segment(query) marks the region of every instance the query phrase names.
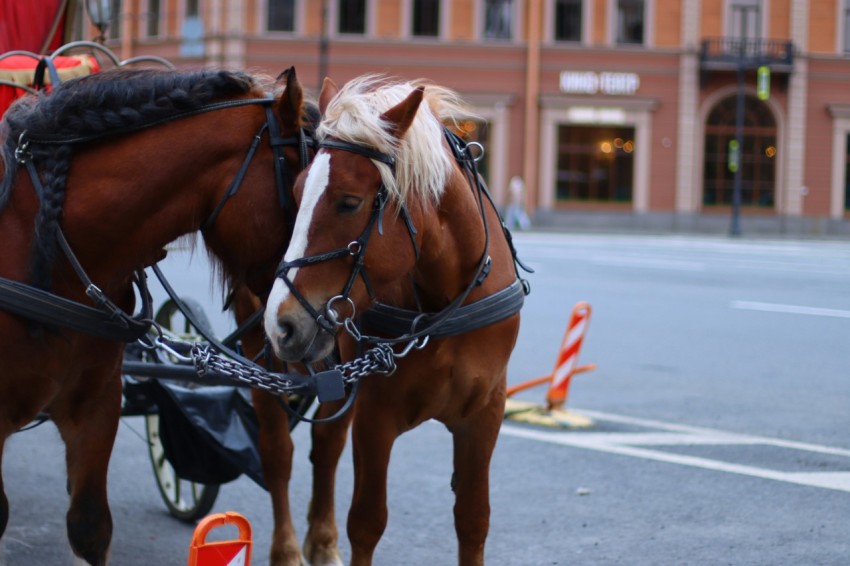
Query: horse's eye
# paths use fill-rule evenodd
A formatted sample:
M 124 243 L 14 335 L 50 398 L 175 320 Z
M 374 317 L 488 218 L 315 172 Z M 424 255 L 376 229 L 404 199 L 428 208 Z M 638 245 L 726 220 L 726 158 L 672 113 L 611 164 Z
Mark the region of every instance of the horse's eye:
M 357 212 L 362 206 L 363 199 L 359 197 L 350 195 L 342 196 L 337 202 L 336 207 L 338 213 L 346 214 Z

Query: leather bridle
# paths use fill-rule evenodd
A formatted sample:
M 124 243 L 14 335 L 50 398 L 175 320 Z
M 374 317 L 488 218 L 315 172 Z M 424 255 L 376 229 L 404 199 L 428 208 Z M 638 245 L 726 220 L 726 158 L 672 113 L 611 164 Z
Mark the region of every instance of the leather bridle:
M 57 228 L 57 237 L 60 247 L 86 289 L 86 294 L 95 303 L 93 308 L 21 282 L 0 277 L 0 309 L 22 316 L 37 323 L 66 328 L 103 339 L 132 342 L 146 335 L 152 326 L 152 307 L 144 270 L 137 270 L 132 277 L 143 303 L 139 314 L 130 315 L 113 303 L 89 278 L 67 241 L 62 230 Z M 266 120 L 257 133 L 239 170 L 229 188 L 202 226 L 201 231 L 211 228 L 226 203 L 239 189 L 264 133 L 268 131 L 270 145 L 274 155 L 275 181 L 280 205 L 293 217 L 295 211 L 287 188 L 295 176 L 286 166 L 283 150 L 283 146 L 298 146 L 303 169 L 309 160 L 309 150 L 314 143 L 311 135 L 302 129 L 297 136 L 283 137 L 270 106 L 276 101 L 272 97 L 211 103 L 188 112 L 178 113 L 167 118 L 110 132 L 79 136 L 28 136 L 26 131 L 20 135 L 15 155 L 18 163 L 26 167 L 38 197 L 42 199 L 44 190 L 30 151 L 30 145 L 60 145 L 84 143 L 108 136 L 126 134 L 190 116 L 222 109 L 258 104 L 265 105 Z
M 495 206 L 478 173 L 470 146 L 449 130 L 445 128 L 444 135 L 456 159 L 463 169 L 477 202 L 485 236 L 484 248 L 471 281 L 458 296 L 439 312 L 429 313 L 383 306 L 376 301 L 374 291 L 365 270 L 365 257 L 370 239 L 376 228 L 379 235 L 383 234 L 383 216 L 389 196 L 386 187 L 382 184 L 375 196 L 370 217 L 365 228 L 358 237 L 345 246 L 323 253 L 281 262 L 276 273 L 321 329 L 333 335 L 341 326 L 359 342 L 395 344 L 416 343 L 420 348 L 429 337 L 461 334 L 504 319 L 518 312 L 529 289 L 526 281 L 521 279 L 517 271 L 518 282 L 501 291 L 469 305 L 463 305 L 472 290 L 483 283 L 490 271 L 492 261 L 489 255 L 490 237 L 484 201 L 489 201 L 491 206 Z M 341 292 L 330 299 L 321 311 L 313 307 L 288 277 L 288 270 L 347 257 L 353 258 L 352 270 Z M 373 309 L 363 314 L 371 326 L 386 327 L 383 313 L 390 311 L 394 330 L 401 333 L 391 338 L 363 335 L 350 294 L 357 277 L 362 279 L 374 305 Z M 380 162 L 394 168 L 396 158 L 365 146 L 334 139 L 320 141 L 318 148 L 352 152 Z M 416 238 L 416 229 L 404 204 L 400 204 L 400 215 L 406 225 L 417 260 L 420 254 Z M 518 259 L 507 227 L 501 223 L 516 265 L 530 272 Z M 335 307 L 336 303 L 345 303 L 351 312 L 343 321 Z M 444 333 L 450 327 L 450 334 Z

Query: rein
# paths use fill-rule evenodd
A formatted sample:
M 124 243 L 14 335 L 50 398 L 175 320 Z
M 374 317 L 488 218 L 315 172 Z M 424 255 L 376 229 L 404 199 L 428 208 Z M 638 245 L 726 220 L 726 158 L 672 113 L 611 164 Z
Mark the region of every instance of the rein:
M 492 261 L 488 253 L 490 238 L 484 202 L 485 198 L 495 208 L 492 198 L 483 183 L 468 145 L 448 129 L 444 129 L 444 135 L 457 161 L 461 165 L 477 201 L 485 236 L 484 249 L 472 279 L 465 289 L 440 312 L 428 313 L 398 308 L 376 302 L 371 309 L 363 313 L 361 321 L 382 332 L 397 335 L 393 338 L 363 335 L 354 319 L 355 314 L 350 292 L 358 276 L 363 279 L 370 297 L 375 297 L 364 269 L 365 255 L 375 225 L 380 236 L 383 232 L 382 219 L 388 197 L 387 189 L 382 185 L 376 195 L 370 219 L 360 236 L 344 247 L 324 253 L 281 262 L 276 274 L 287 286 L 299 302 L 323 330 L 333 334 L 341 325 L 360 343 L 368 342 L 380 345 L 408 343 L 403 352 L 395 357 L 405 356 L 411 347 L 423 348 L 429 339 L 457 335 L 481 328 L 502 320 L 519 312 L 529 291 L 528 283 L 519 277 L 518 268 L 532 271 L 519 261 L 508 229 L 502 221 L 502 228 L 514 259 L 518 280 L 505 289 L 468 305 L 462 305 L 474 288 L 482 284 L 490 272 Z M 354 258 L 352 271 L 341 294 L 331 297 L 320 314 L 296 288 L 287 275 L 290 269 L 346 257 Z M 349 151 L 394 166 L 395 158 L 364 146 L 338 140 L 324 140 L 318 144 L 319 149 L 323 148 Z M 406 225 L 418 259 L 419 255 L 415 228 L 406 207 L 401 204 L 400 213 Z M 352 313 L 341 322 L 333 304 L 339 302 L 347 303 Z
M 87 306 L 21 282 L 0 277 L 0 308 L 42 324 L 55 325 L 100 338 L 124 342 L 132 342 L 145 336 L 151 329 L 152 307 L 144 270 L 135 270 L 133 279 L 143 303 L 141 312 L 134 316 L 126 313 L 111 301 L 89 278 L 67 241 L 60 226 L 57 230 L 57 237 L 60 247 L 84 286 L 95 307 Z M 255 136 L 247 155 L 229 188 L 201 227 L 202 231 L 211 227 L 226 203 L 238 190 L 258 147 L 263 133 L 269 130 L 269 142 L 274 153 L 275 179 L 279 201 L 286 210 L 292 210 L 290 199 L 284 183 L 284 171 L 291 176 L 285 165 L 282 146 L 299 145 L 302 164 L 306 164 L 308 145 L 312 143 L 312 138 L 302 130 L 299 136 L 281 137 L 279 127 L 270 108 L 274 98 L 255 98 L 211 103 L 191 111 L 178 113 L 168 117 L 143 124 L 103 133 L 74 137 L 51 135 L 28 137 L 26 130 L 20 135 L 15 153 L 18 163 L 26 167 L 40 201 L 43 197 L 43 188 L 29 149 L 31 143 L 48 145 L 85 143 L 108 136 L 127 134 L 168 122 L 212 111 L 249 105 L 261 104 L 265 106 L 266 121 Z

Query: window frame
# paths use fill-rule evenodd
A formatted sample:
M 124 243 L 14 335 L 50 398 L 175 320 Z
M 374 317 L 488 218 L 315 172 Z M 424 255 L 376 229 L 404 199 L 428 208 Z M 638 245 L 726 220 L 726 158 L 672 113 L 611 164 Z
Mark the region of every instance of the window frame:
M 445 0 L 433 0 L 436 4 L 438 9 L 437 20 L 437 33 L 433 35 L 416 34 L 413 29 L 416 21 L 416 2 L 419 0 L 407 0 L 404 5 L 405 11 L 403 15 L 403 23 L 404 37 L 417 40 L 433 40 L 445 37 L 447 26 L 446 18 L 447 6 Z
M 476 19 L 475 32 L 477 39 L 480 41 L 497 44 L 500 43 L 517 43 L 521 40 L 522 24 L 520 16 L 520 0 L 478 0 L 477 4 L 478 8 L 475 14 Z M 490 2 L 506 2 L 510 4 L 509 8 L 510 20 L 510 30 L 509 37 L 489 37 L 486 32 L 487 26 L 487 13 Z
M 611 14 L 613 30 L 612 41 L 614 45 L 626 47 L 647 46 L 649 17 L 648 2 L 645 0 L 614 0 L 612 15 Z M 640 41 L 627 41 L 620 36 L 622 9 L 624 5 L 640 3 L 641 13 L 641 34 Z
M 559 44 L 576 44 L 578 45 L 587 43 L 587 34 L 589 27 L 587 24 L 588 18 L 588 7 L 585 0 L 552 0 L 549 4 L 550 11 L 547 15 L 548 17 L 543 21 L 552 22 L 552 26 L 548 26 L 551 42 Z M 579 37 L 577 40 L 571 39 L 561 39 L 557 37 L 557 17 L 558 5 L 562 2 L 572 2 L 578 4 L 579 10 Z
M 331 32 L 333 36 L 350 38 L 365 37 L 371 37 L 373 34 L 373 29 L 372 20 L 374 12 L 374 8 L 372 0 L 361 0 L 364 4 L 364 12 L 363 32 L 344 32 L 340 31 L 340 26 L 341 20 L 340 16 L 341 12 L 341 2 L 346 0 L 333 0 L 331 12 L 331 20 L 329 23 Z
M 298 33 L 303 29 L 303 20 L 305 7 L 303 0 L 290 0 L 292 3 L 292 8 L 294 12 L 292 20 L 292 30 L 272 30 L 269 26 L 270 22 L 269 17 L 270 4 L 276 0 L 264 0 L 262 9 L 259 12 L 260 20 L 258 29 L 263 33 L 274 35 L 290 35 Z
M 145 16 L 142 22 L 141 36 L 144 38 L 158 38 L 163 37 L 164 21 L 164 14 L 163 5 L 167 0 L 145 0 Z M 151 5 L 156 4 L 156 10 L 155 15 L 151 10 Z M 155 24 L 155 29 L 151 29 Z

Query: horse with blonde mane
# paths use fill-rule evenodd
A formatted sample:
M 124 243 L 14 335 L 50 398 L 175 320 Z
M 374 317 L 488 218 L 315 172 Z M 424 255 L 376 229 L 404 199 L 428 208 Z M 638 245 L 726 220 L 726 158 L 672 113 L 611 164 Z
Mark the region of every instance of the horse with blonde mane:
M 311 362 L 328 354 L 337 340 L 344 359 L 353 359 L 361 350 L 382 352 L 396 364 L 391 378 L 365 378 L 351 385 L 356 398 L 353 417 L 354 490 L 347 527 L 354 566 L 369 565 L 387 522 L 387 473 L 392 445 L 398 436 L 432 418 L 444 423 L 452 435 L 454 452 L 451 486 L 455 492 L 454 517 L 461 565 L 482 565 L 489 524 L 489 465 L 504 414 L 507 364 L 519 329 L 519 312 L 527 289 L 518 276 L 516 255 L 509 236 L 476 170 L 472 149 L 444 126 L 472 115 L 453 91 L 421 81 L 395 82 L 376 76 L 364 76 L 339 88 L 327 78 L 318 101 L 323 116 L 317 132 L 319 150 L 310 166 L 299 176 L 294 191 L 299 207 L 292 238 L 267 303 L 264 326 L 276 354 L 284 360 Z

